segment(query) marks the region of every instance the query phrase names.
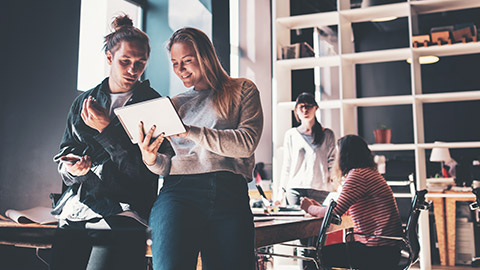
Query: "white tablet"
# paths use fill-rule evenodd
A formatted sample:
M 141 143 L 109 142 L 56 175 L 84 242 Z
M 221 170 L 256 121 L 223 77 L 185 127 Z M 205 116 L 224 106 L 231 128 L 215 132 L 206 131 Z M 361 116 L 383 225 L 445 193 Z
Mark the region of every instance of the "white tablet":
M 163 131 L 167 137 L 168 136 L 174 135 L 185 132 L 187 131 L 170 98 L 166 96 L 121 107 L 114 109 L 114 112 L 117 116 L 131 140 L 135 144 L 140 140 L 139 125 L 141 121 L 144 123 L 144 134 L 149 131 L 152 126 L 156 125 L 155 131 L 152 137 L 157 138 Z

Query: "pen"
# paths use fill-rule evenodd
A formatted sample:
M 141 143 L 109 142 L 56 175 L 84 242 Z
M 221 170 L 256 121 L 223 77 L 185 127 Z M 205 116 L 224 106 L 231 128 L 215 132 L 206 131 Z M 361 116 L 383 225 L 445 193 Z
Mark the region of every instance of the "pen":
M 256 187 L 260 194 L 262 198 L 263 203 L 267 206 L 270 206 L 271 205 L 263 190 L 260 185 L 256 185 Z
M 284 190 L 285 201 L 286 205 L 289 205 L 289 203 L 286 195 L 287 193 L 286 189 L 282 187 L 283 192 Z

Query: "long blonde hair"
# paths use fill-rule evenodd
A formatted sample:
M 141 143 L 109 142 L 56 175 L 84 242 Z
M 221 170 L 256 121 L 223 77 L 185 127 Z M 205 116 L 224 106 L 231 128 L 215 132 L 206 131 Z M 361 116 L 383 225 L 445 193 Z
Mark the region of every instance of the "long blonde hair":
M 212 44 L 207 35 L 200 30 L 193 28 L 181 28 L 172 34 L 167 45 L 168 52 L 171 52 L 171 48 L 174 43 L 183 42 L 191 45 L 196 53 L 202 75 L 205 79 L 210 88 L 214 91 L 214 101 L 217 113 L 223 118 L 227 118 L 230 112 L 235 105 L 239 104 L 240 95 L 239 93 L 238 80 L 230 77 L 222 67 Z

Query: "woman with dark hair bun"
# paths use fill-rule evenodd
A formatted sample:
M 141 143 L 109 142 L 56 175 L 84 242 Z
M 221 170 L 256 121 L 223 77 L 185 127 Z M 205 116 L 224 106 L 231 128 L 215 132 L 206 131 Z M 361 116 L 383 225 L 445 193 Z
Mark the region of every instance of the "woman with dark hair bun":
M 113 32 L 105 36 L 104 45 L 107 63 L 111 66 L 109 76 L 94 88 L 79 95 L 72 104 L 68 117 L 66 129 L 60 147 L 60 151 L 54 158 L 64 183 L 68 187 L 52 212 L 59 220 L 59 229 L 53 248 L 53 256 L 52 269 L 145 269 L 145 262 L 147 218 L 156 196 L 158 179 L 158 174 L 167 175 L 170 168 L 170 159 L 173 154 L 173 150 L 168 142 L 163 143 L 163 136 L 159 136 L 152 144 L 159 160 L 157 174 L 152 173 L 143 162 L 141 150 L 132 143 L 113 112 L 115 108 L 155 98 L 160 96 L 150 85 L 148 81 L 139 81 L 140 77 L 144 71 L 150 54 L 149 38 L 144 32 L 134 27 L 131 19 L 126 14 L 115 18 L 112 24 Z
M 389 236 L 402 236 L 402 230 L 400 218 L 396 202 L 390 187 L 378 171 L 371 152 L 366 142 L 360 137 L 356 135 L 348 135 L 338 139 L 338 150 L 334 170 L 337 178 L 344 177 L 344 183 L 334 211 L 337 215 L 342 215 L 349 209 L 354 225 L 354 231 L 368 235 Z M 371 236 L 355 235 L 355 242 L 349 243 L 348 250 L 344 243 L 325 246 L 322 251 L 323 262 L 325 266 L 348 268 L 350 267 L 346 258 L 350 258 L 353 267 L 357 269 L 394 269 L 400 257 L 400 252 L 396 241 L 390 241 Z M 327 208 L 309 198 L 304 198 L 301 203 L 301 208 L 314 216 L 323 217 Z

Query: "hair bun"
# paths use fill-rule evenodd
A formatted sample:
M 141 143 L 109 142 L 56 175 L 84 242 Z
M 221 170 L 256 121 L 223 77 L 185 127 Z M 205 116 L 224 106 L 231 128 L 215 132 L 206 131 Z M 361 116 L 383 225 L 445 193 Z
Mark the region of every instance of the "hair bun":
M 115 17 L 111 25 L 114 30 L 116 31 L 123 27 L 129 26 L 133 26 L 133 22 L 128 15 L 122 15 Z

